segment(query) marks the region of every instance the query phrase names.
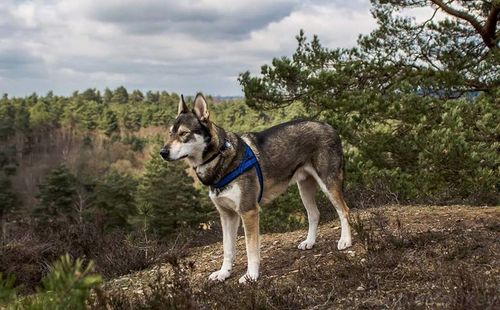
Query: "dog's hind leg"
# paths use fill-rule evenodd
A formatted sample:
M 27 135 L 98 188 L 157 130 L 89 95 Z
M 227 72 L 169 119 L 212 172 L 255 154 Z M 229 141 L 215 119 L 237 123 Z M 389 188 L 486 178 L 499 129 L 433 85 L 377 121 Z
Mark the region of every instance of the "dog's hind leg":
M 349 222 L 349 209 L 343 197 L 342 185 L 342 181 L 337 181 L 330 185 L 326 194 L 334 206 L 338 214 L 341 226 L 341 236 L 338 242 L 337 246 L 339 250 L 346 249 L 352 245 L 352 239 L 351 230 Z
M 342 188 L 343 176 L 341 172 L 335 174 L 327 175 L 328 169 L 323 170 L 320 176 L 315 168 L 310 168 L 308 172 L 315 178 L 321 189 L 325 194 L 334 206 L 338 214 L 341 226 L 341 236 L 337 246 L 339 250 L 346 249 L 352 245 L 352 238 L 350 225 L 348 220 L 349 218 L 349 209 L 344 201 Z
M 223 281 L 230 276 L 231 270 L 235 255 L 235 249 L 237 233 L 240 222 L 240 216 L 235 211 L 227 209 L 221 207 L 217 207 L 220 214 L 221 222 L 223 233 L 223 246 L 224 256 L 223 263 L 220 270 L 212 273 L 209 277 L 210 280 L 214 280 Z
M 308 177 L 302 180 L 297 181 L 298 186 L 301 199 L 307 212 L 309 225 L 308 232 L 306 240 L 302 241 L 297 247 L 302 250 L 311 249 L 314 245 L 316 241 L 317 228 L 318 226 L 320 213 L 317 207 L 315 199 L 315 195 L 317 188 L 317 182 L 312 176 L 308 176 Z

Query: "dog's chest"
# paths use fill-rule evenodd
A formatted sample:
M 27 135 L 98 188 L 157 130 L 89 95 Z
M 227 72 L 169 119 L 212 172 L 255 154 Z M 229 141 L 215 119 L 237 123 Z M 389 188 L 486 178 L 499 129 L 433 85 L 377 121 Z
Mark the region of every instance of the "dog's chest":
M 215 205 L 222 207 L 236 211 L 239 211 L 241 199 L 241 190 L 240 186 L 236 183 L 228 185 L 224 190 L 210 189 L 209 196 Z

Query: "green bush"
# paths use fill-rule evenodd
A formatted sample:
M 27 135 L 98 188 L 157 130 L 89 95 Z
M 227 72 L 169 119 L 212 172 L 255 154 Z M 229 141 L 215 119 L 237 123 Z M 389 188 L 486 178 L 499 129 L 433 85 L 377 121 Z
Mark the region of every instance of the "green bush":
M 4 278 L 1 272 L 0 274 L 0 309 L 3 303 L 4 304 L 12 302 L 16 297 L 16 289 L 14 286 L 15 282 L 15 278 L 12 274 Z
M 91 262 L 84 266 L 83 261 L 79 259 L 73 260 L 69 255 L 65 255 L 53 264 L 49 272 L 42 280 L 42 286 L 38 288 L 36 294 L 16 299 L 15 298 L 15 290 L 12 286 L 13 282 L 12 276 L 5 279 L 0 278 L 0 307 L 4 301 L 5 309 L 85 309 L 85 304 L 90 294 L 91 289 L 94 288 L 102 282 L 101 277 L 93 272 L 93 263 Z

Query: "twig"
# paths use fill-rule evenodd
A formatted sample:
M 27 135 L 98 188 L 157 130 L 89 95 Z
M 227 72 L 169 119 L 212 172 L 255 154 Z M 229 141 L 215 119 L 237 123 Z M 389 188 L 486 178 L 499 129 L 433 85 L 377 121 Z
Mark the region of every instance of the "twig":
M 317 309 L 318 309 L 325 306 L 329 303 L 334 292 L 335 288 L 333 288 L 330 292 L 327 297 L 327 299 L 323 304 L 317 305 L 309 309 L 312 309 L 310 310 Z

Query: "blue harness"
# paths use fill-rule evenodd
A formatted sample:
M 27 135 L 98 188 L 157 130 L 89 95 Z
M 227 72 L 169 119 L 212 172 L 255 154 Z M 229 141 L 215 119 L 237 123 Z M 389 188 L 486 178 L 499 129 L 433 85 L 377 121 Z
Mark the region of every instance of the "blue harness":
M 244 142 L 245 146 L 245 151 L 242 159 L 238 167 L 237 167 L 226 175 L 220 180 L 216 183 L 212 185 L 215 188 L 221 188 L 227 185 L 237 178 L 245 172 L 254 167 L 255 167 L 260 187 L 259 196 L 257 202 L 260 202 L 262 197 L 263 191 L 263 178 L 261 170 L 260 165 L 255 155 L 250 147 Z

